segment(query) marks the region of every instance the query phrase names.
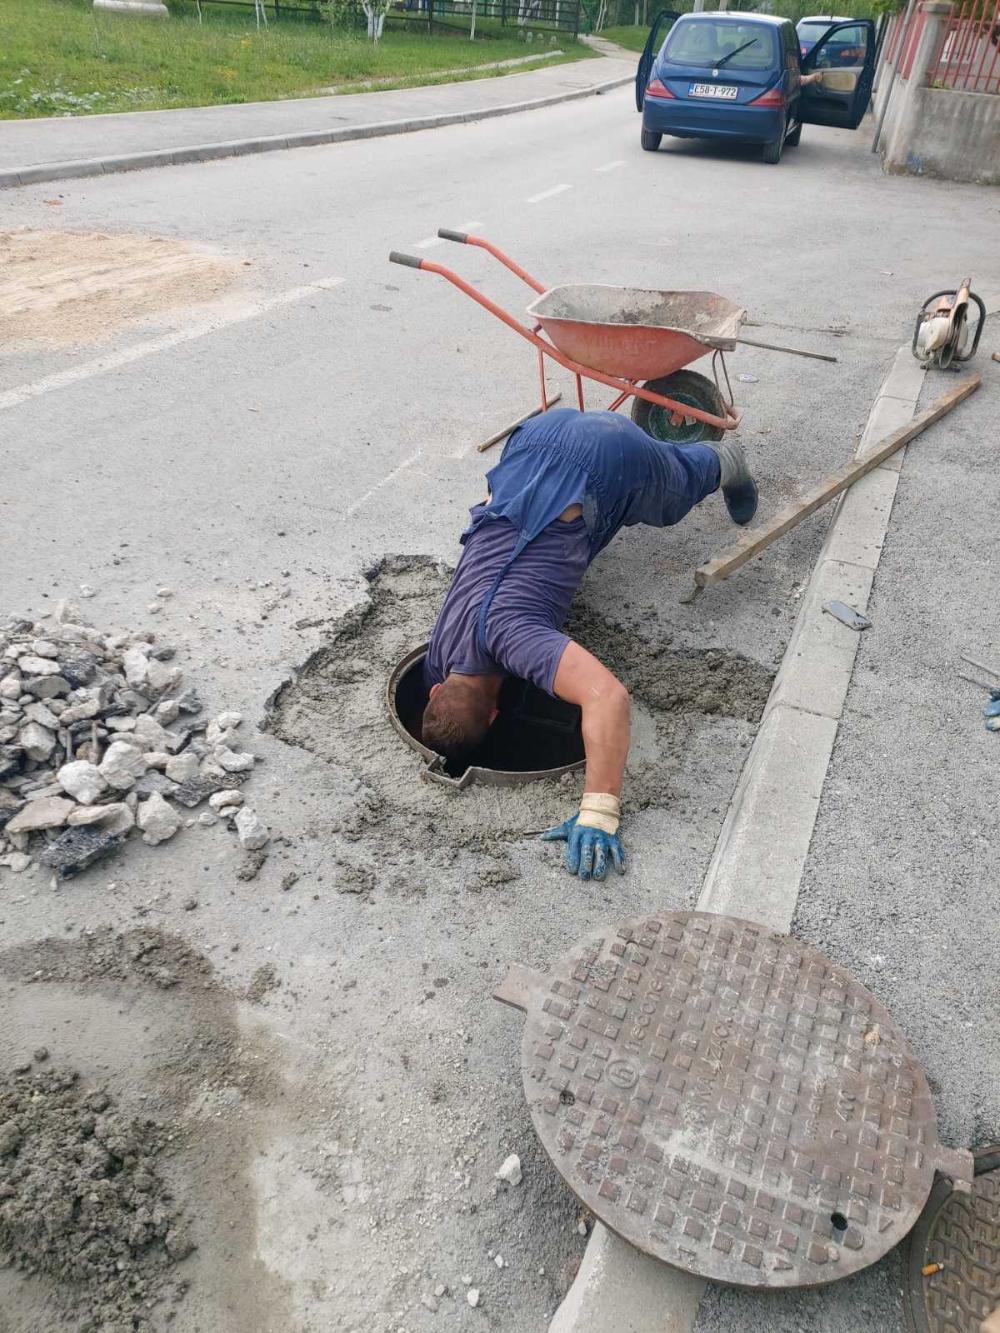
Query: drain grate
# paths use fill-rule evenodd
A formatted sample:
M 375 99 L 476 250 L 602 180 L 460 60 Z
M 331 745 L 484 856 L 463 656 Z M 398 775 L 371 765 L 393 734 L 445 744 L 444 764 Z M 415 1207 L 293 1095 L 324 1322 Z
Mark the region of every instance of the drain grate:
M 975 1155 L 975 1175 L 971 1193 L 949 1193 L 936 1185 L 911 1236 L 909 1246 L 906 1298 L 908 1325 L 912 1333 L 979 1333 L 981 1322 L 1000 1306 L 1000 1147 L 993 1147 Z M 923 1272 L 928 1266 L 935 1266 L 935 1272 Z
M 746 1286 L 789 1287 L 827 1283 L 870 1265 L 908 1234 L 927 1198 L 936 1170 L 970 1180 L 971 1156 L 941 1147 L 927 1081 L 886 1009 L 857 980 L 810 947 L 745 920 L 686 911 L 645 916 L 586 936 L 544 976 L 515 966 L 495 997 L 527 1012 L 521 1053 L 524 1085 L 535 1129 L 569 1187 L 613 1231 L 654 1257 L 716 1281 Z

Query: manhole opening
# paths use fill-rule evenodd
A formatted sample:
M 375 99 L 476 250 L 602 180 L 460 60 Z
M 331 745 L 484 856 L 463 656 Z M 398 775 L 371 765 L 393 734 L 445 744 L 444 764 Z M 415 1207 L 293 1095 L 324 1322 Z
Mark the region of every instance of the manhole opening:
M 835 1232 L 843 1232 L 847 1230 L 848 1222 L 845 1216 L 838 1212 L 833 1212 L 830 1219 L 833 1228 Z
M 582 762 L 585 756 L 579 708 L 549 696 L 528 682 L 508 676 L 502 687 L 499 698 L 499 714 L 482 744 L 463 765 L 445 764 L 444 770 L 452 779 L 460 779 L 469 768 L 543 777 L 556 775 Z M 426 755 L 430 754 L 420 741 L 420 723 L 428 695 L 423 674 L 425 652 L 422 647 L 402 660 L 390 677 L 390 706 L 412 744 Z

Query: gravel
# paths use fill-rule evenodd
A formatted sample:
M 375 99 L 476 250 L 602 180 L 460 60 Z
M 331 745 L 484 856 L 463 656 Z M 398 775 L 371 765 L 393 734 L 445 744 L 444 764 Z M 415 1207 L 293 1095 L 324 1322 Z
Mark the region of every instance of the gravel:
M 232 809 L 243 800 L 233 787 L 246 779 L 256 763 L 255 755 L 238 743 L 243 714 L 229 709 L 213 719 L 192 722 L 202 708 L 196 691 L 188 685 L 181 693 L 182 673 L 169 663 L 177 653 L 172 645 L 158 644 L 153 633 L 104 634 L 85 623 L 78 608 L 62 602 L 53 618 L 40 622 L 14 616 L 0 631 L 0 867 L 22 874 L 34 860 L 66 879 L 119 849 L 135 825 L 151 847 L 172 839 L 184 822 L 173 801 L 191 809 L 221 790 L 227 798 L 214 809 Z M 269 837 L 258 816 L 244 819 L 243 847 L 258 849 Z M 217 821 L 212 815 L 199 823 L 209 827 Z

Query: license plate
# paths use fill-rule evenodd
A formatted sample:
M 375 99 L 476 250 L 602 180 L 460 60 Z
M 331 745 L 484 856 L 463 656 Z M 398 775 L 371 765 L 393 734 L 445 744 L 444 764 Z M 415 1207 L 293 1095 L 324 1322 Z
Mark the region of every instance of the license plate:
M 716 99 L 731 100 L 736 99 L 738 92 L 737 86 L 729 85 L 710 85 L 697 83 L 689 85 L 689 95 L 693 97 L 712 98 Z

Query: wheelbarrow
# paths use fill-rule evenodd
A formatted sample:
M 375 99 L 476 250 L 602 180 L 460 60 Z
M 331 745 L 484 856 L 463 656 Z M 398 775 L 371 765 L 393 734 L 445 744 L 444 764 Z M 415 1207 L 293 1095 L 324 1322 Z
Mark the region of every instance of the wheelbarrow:
M 542 405 L 515 425 L 552 406 L 545 389 L 545 357 L 574 374 L 579 408 L 584 411 L 584 378 L 614 389 L 617 395 L 606 410 L 615 411 L 632 398 L 631 418 L 652 437 L 679 445 L 717 439 L 740 424 L 742 414 L 735 408 L 724 355 L 741 343 L 833 362 L 836 358 L 755 342 L 738 336 L 747 311 L 723 297 L 707 291 L 662 291 L 593 284 L 567 285 L 547 288 L 486 238 L 441 228 L 439 238 L 484 249 L 539 294 L 527 311 L 533 323 L 525 325 L 450 269 L 431 260 L 393 251 L 388 260 L 442 276 L 536 348 Z M 711 353 L 712 378 L 684 368 Z

